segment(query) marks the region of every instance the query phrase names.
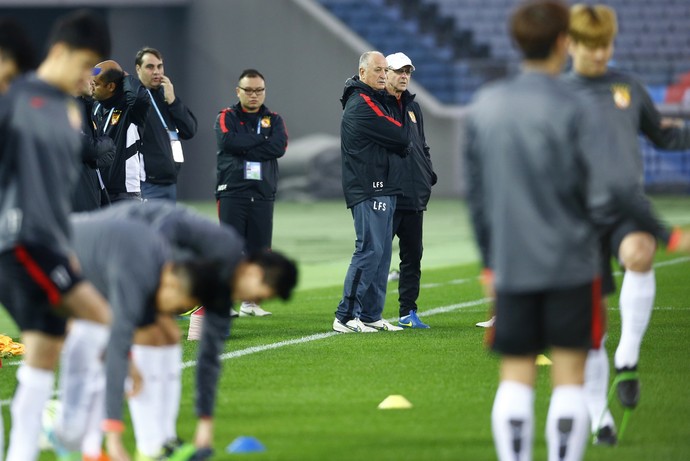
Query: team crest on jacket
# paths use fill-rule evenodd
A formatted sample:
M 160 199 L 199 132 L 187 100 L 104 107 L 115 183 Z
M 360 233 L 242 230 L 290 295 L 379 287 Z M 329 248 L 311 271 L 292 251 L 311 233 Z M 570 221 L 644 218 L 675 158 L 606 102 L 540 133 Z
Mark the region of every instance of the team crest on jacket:
M 630 106 L 631 102 L 631 98 L 630 89 L 628 85 L 624 84 L 614 84 L 611 88 L 613 99 L 616 106 L 620 109 L 626 109 Z
M 269 116 L 264 116 L 261 120 L 261 122 L 260 123 L 262 128 L 270 128 L 271 124 L 271 120 Z
M 117 110 L 113 112 L 110 123 L 112 126 L 117 125 L 121 116 L 122 112 L 123 111 Z
M 409 112 L 408 110 L 408 115 L 410 119 L 413 123 L 417 123 L 416 118 L 414 112 L 410 110 Z

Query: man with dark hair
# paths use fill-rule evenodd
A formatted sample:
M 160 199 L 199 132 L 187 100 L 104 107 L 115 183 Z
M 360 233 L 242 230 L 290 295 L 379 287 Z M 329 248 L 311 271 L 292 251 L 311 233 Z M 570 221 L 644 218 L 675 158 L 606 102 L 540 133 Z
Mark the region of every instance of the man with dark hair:
M 194 259 L 174 262 L 170 246 L 165 237 L 145 223 L 124 218 L 110 219 L 97 215 L 73 215 L 74 247 L 84 274 L 109 300 L 113 313 L 112 329 L 105 356 L 105 369 L 101 360 L 93 360 L 89 355 L 90 344 L 86 339 L 63 351 L 62 363 L 72 363 L 71 368 L 61 367 L 70 372 L 60 376 L 60 397 L 62 404 L 55 423 L 54 435 L 50 438 L 58 455 L 62 456 L 81 451 L 84 437 L 89 429 L 100 425 L 106 436 L 106 449 L 111 460 L 129 460 L 121 439 L 123 428 L 122 418 L 125 380 L 129 370 L 128 356 L 136 330 L 148 327 L 156 321 L 157 315 L 177 315 L 197 305 L 214 299 L 217 285 L 199 276 L 211 274 L 216 267 L 213 263 Z M 82 321 L 74 320 L 71 328 L 79 327 Z M 146 366 L 152 368 L 158 364 L 150 363 Z M 105 400 L 105 420 L 102 412 Z M 70 331 L 68 341 L 72 340 Z
M 150 95 L 152 108 L 149 112 L 142 138 L 141 152 L 143 156 L 145 177 L 141 184 L 142 198 L 147 199 L 165 199 L 177 201 L 177 176 L 184 160 L 182 148 L 180 140 L 192 139 L 197 130 L 197 119 L 176 94 L 175 89 L 169 77 L 165 74 L 162 54 L 154 48 L 144 47 L 137 52 L 135 59 L 135 69 L 139 79 Z
M 590 345 L 597 345 L 601 338 L 601 322 L 597 233 L 590 216 L 592 204 L 611 199 L 613 184 L 594 166 L 594 160 L 606 152 L 608 145 L 601 132 L 595 112 L 588 110 L 587 103 L 557 79 L 567 58 L 569 14 L 567 5 L 559 1 L 543 0 L 523 3 L 510 16 L 510 34 L 523 55 L 522 72 L 515 77 L 486 85 L 475 96 L 468 118 L 465 152 L 469 209 L 484 268 L 487 294 L 495 298 L 496 322 L 490 344 L 501 355 L 500 380 L 492 411 L 492 430 L 498 458 L 502 461 L 531 460 L 534 429 L 534 386 L 536 375 L 535 357 L 547 347 L 551 347 L 553 391 L 546 424 L 548 460 L 575 461 L 583 459 L 588 433 L 588 419 L 583 388 L 585 359 Z
M 207 295 L 198 297 L 206 309 L 197 370 L 197 412 L 199 419 L 195 441 L 196 448 L 209 448 L 211 444 L 216 387 L 220 371 L 219 355 L 222 351 L 225 337 L 230 325 L 230 310 L 234 298 L 249 299 L 256 302 L 273 297 L 288 300 L 297 282 L 297 269 L 293 262 L 276 252 L 264 251 L 244 256 L 243 240 L 232 227 L 214 222 L 187 208 L 160 201 L 140 203 L 127 201 L 98 212 L 74 217 L 77 227 L 93 222 L 101 228 L 101 222 L 133 221 L 144 224 L 158 233 L 171 248 L 176 258 L 193 258 L 207 264 L 198 267 L 191 275 L 192 282 L 206 290 Z M 141 393 L 128 399 L 139 456 L 155 458 L 163 451 L 174 448 L 177 437 L 176 427 L 181 385 L 180 377 L 181 351 L 177 325 L 169 315 L 160 313 L 146 325 L 131 324 L 130 316 L 119 316 L 123 307 L 110 298 L 114 312 L 114 330 L 124 323 L 138 330 L 127 344 L 133 343 L 130 357 L 141 373 L 143 387 Z M 107 404 L 109 421 L 107 425 L 110 450 L 121 444 L 119 433 L 115 429 L 121 425 L 122 389 L 117 371 L 122 369 L 123 334 L 116 338 L 111 339 L 111 345 L 120 343 L 109 366 L 110 377 Z M 120 260 L 137 251 L 128 243 L 121 243 L 120 255 L 115 254 L 115 247 L 98 250 L 87 245 L 97 245 L 96 239 L 89 240 L 87 235 L 84 242 L 80 241 L 75 245 L 89 257 L 91 249 L 98 259 L 91 264 L 118 265 Z M 129 275 L 121 274 L 115 286 L 111 275 L 105 282 L 101 280 L 108 271 L 103 268 L 103 272 L 94 276 L 94 284 L 107 283 L 112 285 L 106 293 L 110 296 L 118 290 L 136 291 L 139 282 L 127 283 Z M 88 277 L 94 266 L 84 268 Z M 68 433 L 76 435 L 79 431 L 72 428 Z
M 251 253 L 272 247 L 274 205 L 279 175 L 278 161 L 285 153 L 289 141 L 284 121 L 280 115 L 269 110 L 264 104 L 266 96 L 266 83 L 263 75 L 255 69 L 245 69 L 240 75 L 236 91 L 238 103 L 221 111 L 216 119 L 215 128 L 217 144 L 217 179 L 216 194 L 220 221 L 233 226 L 246 242 L 246 250 Z M 240 307 L 240 316 L 266 316 L 271 314 L 255 303 L 245 302 Z
M 97 64 L 93 70 L 93 96 L 96 101 L 92 113 L 92 120 L 96 128 L 96 134 L 110 136 L 115 144 L 115 154 L 112 165 L 103 170 L 103 178 L 109 203 L 125 200 L 141 200 L 141 185 L 142 165 L 140 152 L 142 131 L 144 131 L 151 102 L 149 94 L 138 79 L 125 73 L 117 62 L 109 60 Z
M 35 60 L 34 47 L 24 29 L 15 20 L 8 18 L 0 18 L 0 94 L 5 93 L 13 79 L 35 68 Z
M 7 461 L 32 461 L 38 457 L 38 442 L 44 405 L 53 392 L 54 372 L 63 344 L 67 315 L 82 319 L 82 327 L 70 332 L 76 338 L 88 338 L 90 355 L 95 358 L 102 354 L 108 338 L 111 315 L 106 301 L 89 282 L 82 279 L 72 245 L 68 215 L 71 210 L 71 194 L 82 149 L 80 110 L 74 98 L 89 80 L 92 67 L 110 53 L 110 39 L 108 25 L 102 17 L 87 11 L 78 11 L 58 18 L 51 32 L 47 54 L 35 73 L 13 83 L 0 109 L 0 300 L 19 326 L 26 349 L 24 360 L 17 373 L 18 381 L 11 408 L 12 424 Z
M 409 135 L 401 123 L 391 116 L 385 105 L 385 92 L 387 63 L 385 58 L 379 51 L 370 51 L 361 54 L 358 65 L 358 74 L 346 81 L 341 100 L 343 111 L 341 126 L 342 181 L 346 205 L 352 213 L 356 238 L 356 246 L 345 278 L 342 298 L 338 304 L 332 326 L 333 331 L 345 333 L 371 333 L 381 331 L 400 331 L 403 327 L 396 326 L 382 318 L 386 295 L 387 279 L 392 253 L 393 219 L 397 196 L 402 193 L 400 179 L 402 158 L 408 154 Z

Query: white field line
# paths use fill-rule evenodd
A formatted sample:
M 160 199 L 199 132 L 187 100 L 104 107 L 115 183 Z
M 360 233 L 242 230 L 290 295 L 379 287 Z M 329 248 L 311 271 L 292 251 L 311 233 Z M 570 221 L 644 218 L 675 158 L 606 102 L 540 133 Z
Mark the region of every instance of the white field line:
M 292 345 L 306 343 L 338 335 L 340 333 L 334 332 L 327 332 L 325 333 L 319 333 L 299 338 L 262 345 L 225 353 L 220 356 L 220 360 L 227 360 L 265 351 L 284 347 Z M 488 302 L 488 298 L 484 298 L 471 301 L 444 306 L 439 307 L 423 311 L 418 314 L 421 317 L 431 316 L 451 312 L 457 310 L 483 305 Z M 477 278 L 472 278 L 452 280 L 448 282 L 444 283 L 423 284 L 421 288 L 436 288 L 451 284 L 462 284 Z M 690 261 L 690 257 L 681 257 L 672 260 L 656 263 L 655 268 L 679 264 Z M 182 369 L 193 367 L 198 363 L 194 360 L 182 363 Z M 689 310 L 690 308 L 656 307 L 653 310 L 668 310 L 672 309 Z M 5 362 L 2 366 L 16 366 L 21 365 L 22 361 Z M 0 407 L 11 404 L 11 399 L 0 401 Z M 397 320 L 397 318 L 386 319 L 391 322 Z M 468 310 L 469 311 L 476 312 L 476 310 Z M 613 308 L 609 305 L 609 309 Z

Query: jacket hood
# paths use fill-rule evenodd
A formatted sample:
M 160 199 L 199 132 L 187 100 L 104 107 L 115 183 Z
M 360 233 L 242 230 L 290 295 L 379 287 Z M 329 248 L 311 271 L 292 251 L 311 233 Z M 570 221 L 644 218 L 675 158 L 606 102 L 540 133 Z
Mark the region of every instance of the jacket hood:
M 343 108 L 344 109 L 348 100 L 353 93 L 357 90 L 361 90 L 369 93 L 373 93 L 375 91 L 373 89 L 361 81 L 358 75 L 354 75 L 346 80 L 345 87 L 343 91 L 343 94 L 340 100 Z

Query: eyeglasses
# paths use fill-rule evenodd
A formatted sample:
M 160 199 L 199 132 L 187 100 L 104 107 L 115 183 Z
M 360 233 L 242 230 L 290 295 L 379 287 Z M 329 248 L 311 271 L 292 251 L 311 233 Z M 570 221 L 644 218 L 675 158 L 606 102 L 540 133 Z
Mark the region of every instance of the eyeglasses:
M 399 75 L 402 74 L 410 75 L 412 74 L 412 70 L 410 69 L 396 69 L 388 68 L 387 70 L 393 71 L 395 73 Z
M 265 88 L 258 88 L 254 89 L 250 88 L 245 88 L 239 87 L 245 94 L 249 95 L 254 94 L 258 96 L 263 94 L 265 92 Z

